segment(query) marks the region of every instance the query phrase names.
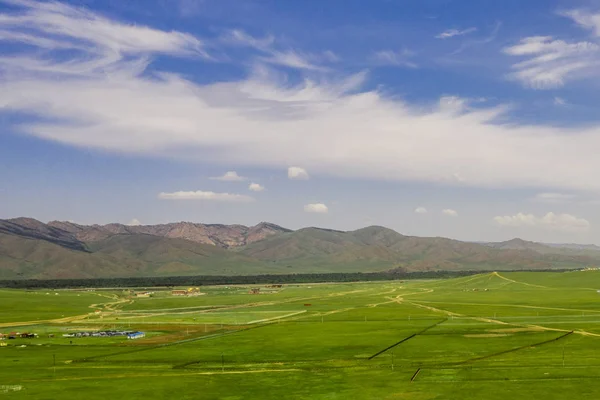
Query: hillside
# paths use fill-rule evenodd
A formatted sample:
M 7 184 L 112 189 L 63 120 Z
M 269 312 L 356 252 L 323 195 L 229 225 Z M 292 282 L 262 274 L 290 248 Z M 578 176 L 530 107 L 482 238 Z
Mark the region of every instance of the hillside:
M 387 268 L 401 267 L 409 271 L 438 270 L 470 270 L 574 268 L 597 263 L 600 255 L 597 259 L 587 256 L 563 254 L 559 251 L 552 253 L 542 253 L 527 249 L 498 248 L 444 238 L 429 238 L 405 236 L 386 228 L 373 226 L 354 231 L 344 232 L 313 228 L 308 228 L 272 237 L 242 248 L 241 253 L 263 260 L 298 268 L 322 266 L 331 266 L 350 271 L 360 270 L 369 266 Z
M 317 228 L 306 228 L 294 231 L 269 223 L 261 223 L 255 226 L 206 224 L 184 222 L 158 225 L 134 226 L 116 224 L 84 226 L 68 222 L 52 222 L 47 224 L 28 218 L 18 218 L 10 220 L 0 220 L 0 279 L 24 279 L 167 276 L 206 275 L 247 275 L 293 273 L 364 272 L 385 271 L 399 268 L 409 271 L 454 270 L 483 270 L 577 268 L 600 265 L 600 252 L 585 248 L 551 246 L 517 239 L 499 243 L 472 243 L 437 237 L 422 237 L 406 236 L 385 227 L 373 226 L 347 232 Z

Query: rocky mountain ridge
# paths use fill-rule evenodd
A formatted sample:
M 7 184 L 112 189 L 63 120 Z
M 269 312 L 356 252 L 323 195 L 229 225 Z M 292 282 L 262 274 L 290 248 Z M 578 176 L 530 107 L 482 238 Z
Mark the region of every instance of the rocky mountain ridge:
M 70 222 L 58 221 L 52 221 L 47 224 L 48 227 L 58 229 L 68 233 L 81 242 L 95 242 L 107 239 L 114 235 L 133 234 L 143 234 L 171 238 L 184 239 L 197 243 L 213 245 L 224 248 L 231 248 L 243 246 L 262 240 L 271 235 L 291 231 L 271 223 L 262 222 L 254 226 L 213 224 L 206 224 L 187 222 L 182 222 L 152 225 L 127 225 L 115 223 L 103 225 L 81 225 Z

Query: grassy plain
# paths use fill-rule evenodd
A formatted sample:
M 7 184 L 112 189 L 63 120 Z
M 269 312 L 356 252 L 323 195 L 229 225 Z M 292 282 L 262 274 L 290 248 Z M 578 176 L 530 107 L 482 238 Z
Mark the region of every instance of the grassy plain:
M 454 279 L 365 283 L 286 285 L 281 288 L 261 288 L 261 294 L 250 294 L 247 286 L 203 287 L 201 297 L 174 297 L 170 291 L 155 289 L 152 298 L 137 298 L 118 290 L 74 291 L 50 291 L 0 290 L 0 332 L 36 332 L 39 338 L 6 340 L 7 346 L 0 347 L 0 394 L 12 399 L 105 398 L 260 399 L 526 399 L 534 397 L 600 399 L 600 270 L 562 273 L 490 273 Z M 147 332 L 146 338 L 134 340 L 119 338 L 63 338 L 62 334 L 76 330 L 112 329 L 116 327 Z

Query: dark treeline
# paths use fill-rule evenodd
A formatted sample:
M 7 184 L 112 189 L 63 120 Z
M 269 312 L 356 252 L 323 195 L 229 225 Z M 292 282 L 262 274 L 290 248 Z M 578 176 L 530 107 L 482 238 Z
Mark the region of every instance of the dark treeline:
M 304 283 L 349 282 L 424 279 L 432 279 L 453 278 L 484 273 L 488 271 L 435 271 L 409 272 L 389 271 L 388 272 L 356 273 L 293 274 L 279 275 L 231 276 L 184 276 L 162 277 L 116 278 L 70 279 L 38 280 L 34 279 L 22 280 L 0 280 L 0 287 L 5 288 L 25 289 L 48 288 L 110 288 L 133 287 L 161 287 L 248 284 L 281 284 Z M 533 270 L 529 272 L 565 272 L 574 270 L 563 270 L 550 269 L 546 270 Z M 525 272 L 522 270 L 504 271 L 505 272 Z

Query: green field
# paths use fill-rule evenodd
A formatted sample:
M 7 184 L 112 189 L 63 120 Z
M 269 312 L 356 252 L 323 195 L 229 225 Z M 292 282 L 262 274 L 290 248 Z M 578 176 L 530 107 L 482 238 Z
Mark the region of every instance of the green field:
M 578 271 L 565 273 L 489 273 L 453 279 L 359 283 L 285 285 L 281 288 L 261 287 L 261 294 L 249 294 L 250 286 L 201 287 L 202 295 L 186 297 L 173 296 L 170 290 L 155 288 L 151 298 L 139 298 L 124 290 L 0 290 L 0 333 L 27 332 L 38 333 L 38 338 L 5 340 L 0 348 L 0 395 L 10 399 L 103 398 L 147 399 L 152 398 L 211 399 L 529 399 L 600 398 L 600 271 Z M 135 340 L 118 337 L 64 338 L 66 332 L 112 329 L 143 330 L 147 337 Z

